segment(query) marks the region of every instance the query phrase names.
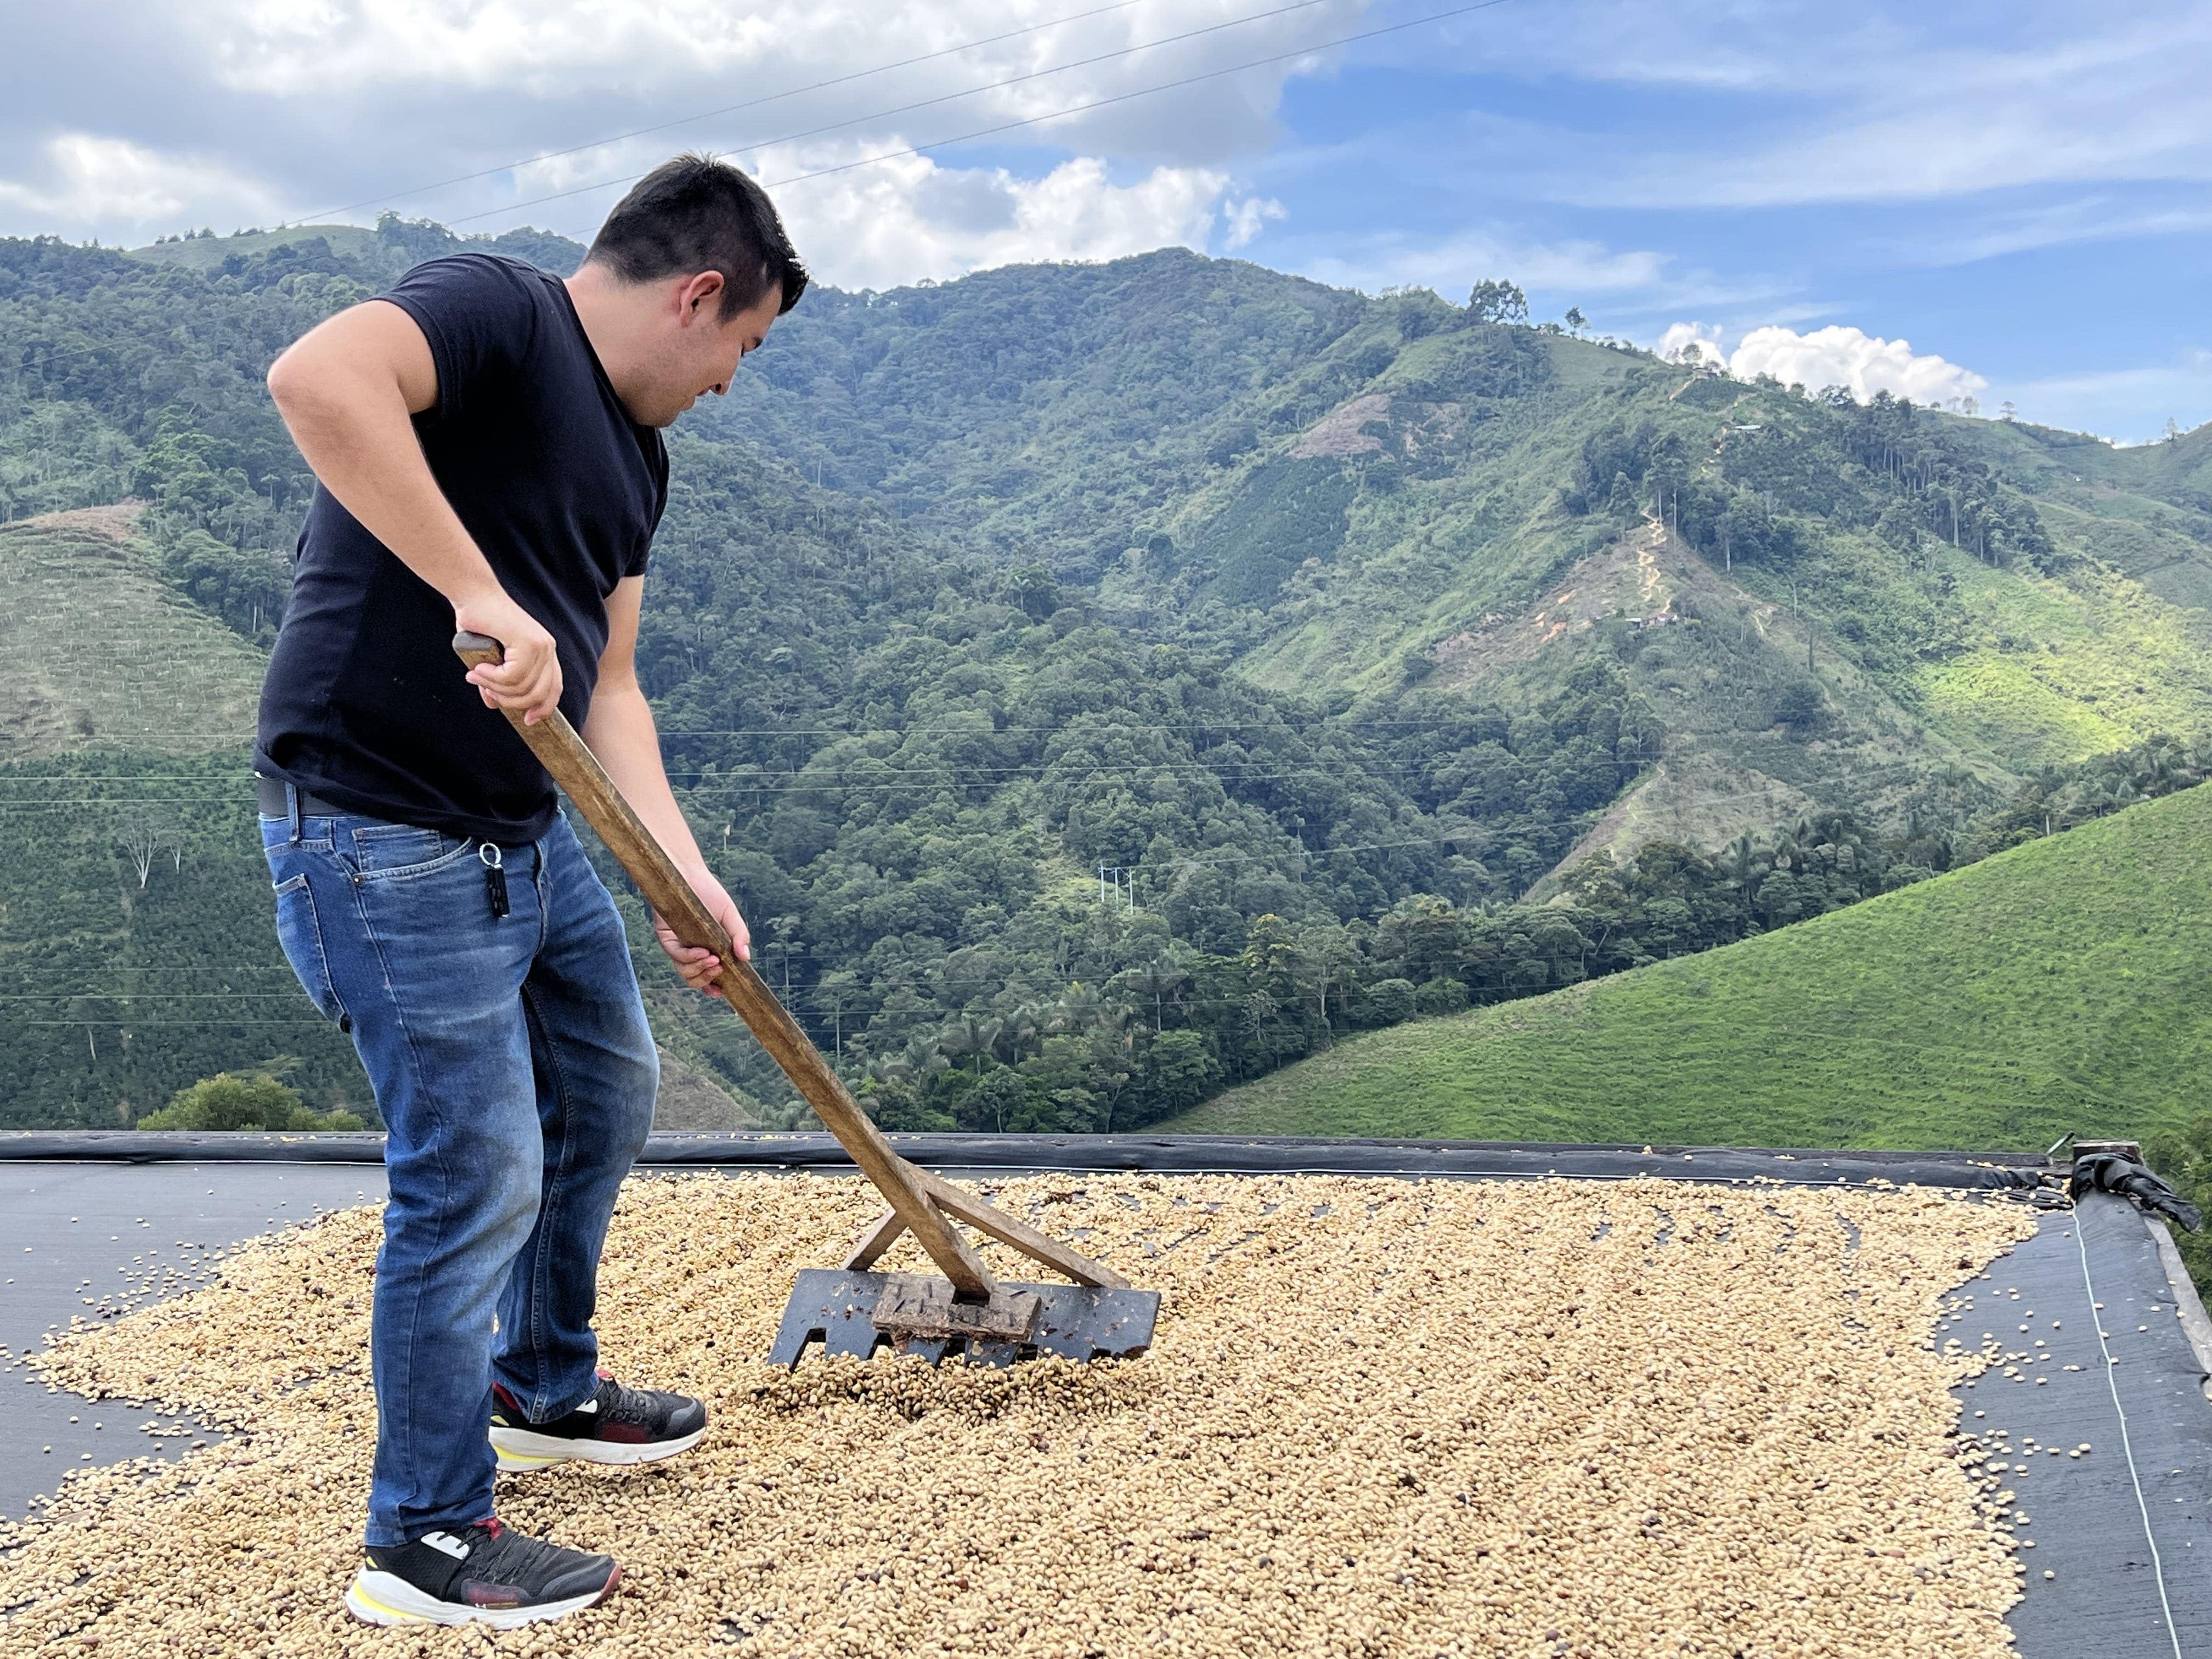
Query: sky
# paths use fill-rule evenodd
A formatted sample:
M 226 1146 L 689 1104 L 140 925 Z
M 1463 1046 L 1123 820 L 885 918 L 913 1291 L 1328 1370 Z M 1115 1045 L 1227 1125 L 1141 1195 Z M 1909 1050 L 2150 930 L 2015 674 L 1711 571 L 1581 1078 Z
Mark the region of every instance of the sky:
M 75 7 L 0 3 L 0 232 L 133 246 L 191 228 L 369 222 L 385 209 L 481 232 L 530 223 L 586 240 L 627 179 L 683 148 L 733 155 L 769 185 L 809 264 L 838 286 L 882 288 L 1022 260 L 1106 258 L 1177 243 L 1365 290 L 1424 284 L 1459 302 L 1478 278 L 1518 282 L 1539 320 L 1578 307 L 1596 331 L 1671 351 L 1693 342 L 1741 374 L 1895 392 L 2139 442 L 2212 419 L 2212 9 L 2172 4 L 1758 0 L 224 0 Z

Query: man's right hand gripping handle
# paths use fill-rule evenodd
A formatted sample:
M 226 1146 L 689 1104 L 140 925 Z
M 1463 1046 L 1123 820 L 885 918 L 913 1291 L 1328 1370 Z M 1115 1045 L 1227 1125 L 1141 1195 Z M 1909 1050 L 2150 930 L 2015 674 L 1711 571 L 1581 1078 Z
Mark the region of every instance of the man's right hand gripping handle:
M 487 708 L 520 710 L 526 725 L 536 725 L 558 708 L 563 679 L 555 643 L 549 632 L 501 589 L 494 588 L 454 604 L 456 629 L 500 641 L 504 648 L 503 661 L 480 663 L 467 672 L 467 680 L 477 688 Z

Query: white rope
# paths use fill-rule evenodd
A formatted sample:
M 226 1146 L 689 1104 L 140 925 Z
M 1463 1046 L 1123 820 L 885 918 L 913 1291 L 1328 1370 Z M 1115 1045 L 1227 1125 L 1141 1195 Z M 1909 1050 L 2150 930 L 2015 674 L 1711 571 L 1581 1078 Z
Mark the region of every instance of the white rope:
M 2124 1412 L 2117 1384 L 2117 1366 L 2109 1350 L 2087 1255 L 2081 1210 L 2075 1205 L 2069 1209 L 2074 1219 L 2073 1231 L 2081 1263 L 2083 1279 L 2105 1363 L 2104 1368 L 2120 1429 L 2122 1447 L 2142 1521 L 2145 1538 L 2150 1552 L 2155 1581 L 2175 1659 L 2185 1659 L 2164 1580 L 2162 1565 L 2153 1533 L 2150 1516 L 2133 1454 Z

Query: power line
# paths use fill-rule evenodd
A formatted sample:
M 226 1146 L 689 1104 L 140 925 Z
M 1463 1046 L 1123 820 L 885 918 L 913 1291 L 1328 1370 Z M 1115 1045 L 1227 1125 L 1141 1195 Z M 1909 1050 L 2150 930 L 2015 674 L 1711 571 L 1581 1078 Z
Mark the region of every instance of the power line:
M 1027 127 L 1164 91 L 1171 90 L 1474 13 L 1503 5 L 1508 0 L 1476 0 L 1470 3 L 1395 24 L 1385 25 L 1213 70 L 1068 106 L 1037 116 L 1018 118 L 963 134 L 773 181 L 767 189 L 806 181 Z M 1294 3 L 1263 13 L 1127 48 L 1120 52 L 981 86 L 947 98 L 970 95 L 1114 57 L 1121 57 L 1203 33 L 1319 3 L 1321 0 L 1294 0 Z M 636 181 L 640 173 L 522 200 L 475 214 L 453 216 L 444 222 L 450 227 Z M 101 341 L 64 350 L 48 350 L 20 368 L 45 368 L 56 362 L 117 348 L 118 342 Z M 925 106 L 916 103 L 836 125 L 847 127 Z M 793 141 L 788 137 L 763 141 L 749 148 Z M 946 102 L 944 97 L 924 103 Z M 35 343 L 25 349 L 35 352 Z
M 768 182 L 763 188 L 775 189 L 1006 132 L 1322 52 L 1506 4 L 1507 0 L 1477 0 L 1473 3 L 1255 58 L 1238 64 L 1070 106 L 1040 115 L 1011 120 L 969 132 Z M 450 219 L 448 224 L 468 222 L 634 182 L 643 173 L 623 176 L 513 203 L 501 208 Z
M 890 769 L 889 781 L 868 774 L 872 781 L 849 781 L 842 777 L 807 780 L 803 770 L 782 769 L 764 775 L 790 779 L 785 782 L 732 781 L 712 787 L 672 782 L 671 786 L 696 799 L 758 794 L 878 793 L 913 790 L 997 788 L 1030 783 L 1059 786 L 1137 781 L 1151 775 L 1195 781 L 1207 778 L 1228 787 L 1319 775 L 1341 777 L 1345 769 L 1315 762 L 1273 770 L 1236 770 L 1233 762 L 1211 767 L 1200 761 L 1161 761 L 1072 769 L 1054 774 L 1058 763 L 1036 763 L 1010 767 Z M 0 801 L 0 811 L 108 805 L 244 806 L 252 804 L 242 797 L 90 797 Z M 1405 776 L 1413 768 L 1369 765 L 1364 775 L 1377 779 Z
M 929 789 L 957 789 L 978 787 L 959 780 L 995 776 L 994 787 L 1009 787 L 1020 783 L 1051 784 L 1127 783 L 1159 773 L 1187 780 L 1209 779 L 1230 787 L 1316 776 L 1341 779 L 1346 769 L 1318 759 L 1282 769 L 1234 771 L 1240 763 L 1184 760 L 1101 764 L 1051 776 L 1055 762 L 1032 763 L 1016 767 L 915 769 L 911 777 L 896 781 L 848 782 L 838 780 L 804 781 L 804 772 L 787 769 L 770 775 L 801 780 L 785 783 L 729 782 L 712 788 L 681 783 L 672 786 L 692 798 L 753 794 L 875 793 Z M 43 800 L 0 800 L 0 811 L 134 805 L 164 805 L 244 808 L 253 804 L 241 797 L 57 797 Z M 1683 805 L 1709 804 L 1800 788 L 1775 779 L 1768 783 L 1680 799 Z M 1908 760 L 1823 777 L 1823 785 L 1855 781 L 1917 767 L 1921 763 Z M 1563 828 L 1620 803 L 1619 798 L 1566 819 L 1511 823 L 1504 828 Z M 1410 764 L 1364 764 L 1360 771 L 1374 779 L 1402 778 L 1419 769 Z M 1008 778 L 1009 771 L 1037 775 Z
M 331 1025 L 327 1019 L 271 1019 L 252 1018 L 218 1020 L 49 1019 L 21 1021 L 15 1023 L 28 1028 L 64 1028 L 76 1030 L 89 1027 L 129 1027 L 134 1030 L 149 1028 L 178 1027 L 202 1029 L 210 1026 L 229 1029 L 237 1027 Z
M 945 48 L 732 104 L 693 115 L 658 123 L 563 149 L 545 151 L 499 166 L 320 210 L 307 216 L 307 222 L 428 192 L 686 125 L 690 125 L 923 64 L 1114 12 L 1127 9 L 1141 0 L 1115 0 L 1115 3 Z
M 1291 0 L 1285 3 L 1256 13 L 1081 58 L 1042 70 L 1027 71 L 963 89 L 805 129 L 732 146 L 734 150 L 752 150 L 800 142 L 805 139 L 913 112 L 1079 69 L 1133 56 L 1137 53 L 1232 28 L 1328 3 L 1328 0 Z M 527 198 L 502 207 L 448 219 L 447 224 L 464 223 L 533 205 L 635 180 L 643 174 L 635 174 L 540 197 Z M 1298 56 L 1339 43 L 1330 42 L 1321 47 L 1310 47 L 1282 56 Z M 1031 118 L 1036 120 L 1055 118 L 1051 116 Z M 1490 0 L 1490 3 L 1502 3 L 1502 0 Z M 1158 87 L 1146 91 L 1165 89 Z
M 0 1002 L 60 1002 L 66 998 L 76 998 L 83 1002 L 237 1002 L 243 998 L 289 998 L 289 991 L 0 991 Z M 283 969 L 288 974 L 293 969 Z
M 1382 850 L 1397 848 L 1477 841 L 1490 836 L 1545 830 L 1570 830 L 1587 818 L 1600 817 L 1626 798 L 1623 795 L 1601 807 L 1564 819 L 1482 825 L 1475 830 L 1413 841 L 1318 848 L 1300 848 L 1276 854 L 1240 854 L 1212 860 L 1175 857 L 1162 860 L 1161 865 L 1129 866 L 1132 874 L 1213 863 L 1228 863 L 1299 857 L 1320 858 L 1339 853 Z M 1683 805 L 1708 805 L 1784 789 L 1795 789 L 1796 786 L 1777 781 L 1766 785 L 1704 797 L 1686 797 L 1677 804 Z M 1893 767 L 1872 769 L 1875 771 L 1892 770 Z
M 1127 732 L 1225 731 L 1255 727 L 1297 736 L 1325 735 L 1334 731 L 1395 728 L 1430 729 L 1436 726 L 1480 723 L 1488 716 L 1480 711 L 1413 717 L 1346 719 L 1323 715 L 1317 727 L 1300 727 L 1274 714 L 1257 714 L 1248 718 L 1183 721 L 1139 721 L 1115 719 L 1110 725 L 1085 728 L 1083 735 L 1105 735 Z M 1070 722 L 1054 725 L 981 727 L 957 726 L 859 727 L 839 726 L 732 728 L 658 728 L 660 738 L 750 736 L 781 737 L 807 735 L 850 738 L 884 737 L 921 738 L 976 738 L 1012 734 L 1055 733 L 1071 730 Z M 239 739 L 237 732 L 142 733 L 130 734 L 167 741 Z M 168 775 L 56 773 L 43 777 L 151 777 Z M 1093 712 L 1071 716 L 1071 720 L 1103 718 Z
M 1311 744 L 1341 732 L 1404 727 L 1419 731 L 1483 723 L 1488 716 L 1479 712 L 1417 719 L 1333 722 L 1316 728 L 1272 723 L 1264 716 L 1248 720 L 1170 723 L 1122 723 L 1107 726 L 1079 726 L 1074 724 L 974 728 L 884 728 L 793 727 L 662 730 L 660 738 L 735 736 L 825 736 L 853 741 L 886 737 L 904 739 L 982 739 L 1016 735 L 1064 735 L 1078 744 L 1133 734 L 1257 729 L 1258 738 L 1291 738 Z M 234 771 L 179 774 L 137 773 L 96 773 L 58 769 L 50 772 L 0 773 L 0 789 L 12 783 L 42 787 L 61 782 L 93 781 L 228 784 L 244 775 Z M 798 768 L 779 768 L 778 771 L 794 774 L 817 757 L 811 756 Z M 852 758 L 863 761 L 880 758 L 864 756 Z M 1210 752 L 1194 749 L 1194 757 Z M 1181 763 L 1128 763 L 1132 765 Z
M 1236 762 L 1194 755 L 1153 761 L 1098 761 L 1090 765 L 1064 765 L 1064 759 L 1012 761 L 1006 765 L 932 765 L 853 770 L 864 783 L 847 783 L 848 771 L 830 776 L 806 776 L 811 763 L 747 772 L 671 772 L 671 786 L 694 796 L 866 792 L 915 787 L 972 787 L 962 779 L 998 779 L 999 785 L 1139 779 L 1140 775 L 1205 776 L 1228 783 L 1264 783 L 1317 774 L 1342 777 L 1349 769 L 1371 779 L 1401 779 L 1421 771 L 1423 762 L 1317 757 L 1280 766 L 1270 756 Z M 49 805 L 246 805 L 244 796 L 94 796 L 0 802 L 0 807 L 46 807 Z M 47 779 L 12 779 L 25 783 L 63 783 L 112 779 L 118 783 L 206 783 L 231 791 L 250 771 L 212 780 L 190 775 L 141 776 L 60 773 Z M 1882 764 L 1824 775 L 1820 783 L 1851 783 L 1918 767 L 1920 761 L 1886 761 Z M 1799 787 L 1779 778 L 1709 796 L 1687 796 L 1686 806 Z M 769 783 L 769 779 L 790 779 L 790 783 Z M 1509 759 L 1532 763 L 1509 751 Z
M 1171 857 L 1157 864 L 1120 866 L 1133 877 L 1143 872 L 1153 874 L 1241 862 L 1279 861 L 1290 859 L 1315 860 L 1342 854 L 1404 849 L 1480 841 L 1498 836 L 1544 830 L 1573 829 L 1618 804 L 1617 800 L 1568 818 L 1503 824 L 1481 824 L 1469 830 L 1431 836 L 1313 848 L 1300 846 L 1273 851 L 1208 856 L 1201 854 Z M 25 1000 L 110 996 L 114 997 L 204 994 L 210 1000 L 222 1000 L 230 994 L 97 993 L 58 991 L 19 994 Z M 1680 800 L 1682 805 L 1708 805 L 1795 787 L 1778 781 L 1768 785 Z M 288 972 L 266 966 L 237 969 L 203 966 L 167 969 L 153 965 L 140 972 Z M 1900 762 L 1838 776 L 1861 780 L 1915 764 L 1911 762 Z M 265 993 L 240 993 L 235 995 L 269 995 Z

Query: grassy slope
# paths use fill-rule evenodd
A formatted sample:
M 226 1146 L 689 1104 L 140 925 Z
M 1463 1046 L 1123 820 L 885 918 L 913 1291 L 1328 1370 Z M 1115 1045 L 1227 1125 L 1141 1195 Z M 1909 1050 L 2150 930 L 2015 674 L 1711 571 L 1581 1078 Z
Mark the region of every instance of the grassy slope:
M 141 752 L 190 753 L 245 746 L 251 738 L 262 662 L 253 647 L 163 583 L 149 550 L 131 536 L 131 508 L 104 507 L 54 514 L 0 526 L 0 659 L 9 665 L 0 682 L 0 761 L 15 762 L 100 744 L 122 744 Z
M 163 582 L 150 550 L 132 537 L 135 508 L 113 507 L 54 514 L 0 526 L 0 1127 L 60 1122 L 115 1127 L 165 1103 L 171 1092 L 201 1076 L 291 1054 L 301 1062 L 293 1077 L 315 1104 L 368 1104 L 350 1048 L 300 994 L 268 926 L 268 876 L 255 841 L 245 776 L 263 663 L 259 652 Z M 135 815 L 154 825 L 163 845 L 142 887 L 117 830 Z
M 2125 575 L 2087 568 L 2060 580 L 1991 568 L 1944 549 L 1936 556 L 1958 583 L 1958 595 L 1969 619 L 1966 651 L 1917 671 L 1914 684 L 1929 720 L 1964 744 L 1979 744 L 2019 767 L 2069 763 L 2136 742 L 2159 732 L 2196 732 L 2212 727 L 2212 666 L 2207 666 L 2203 617 L 2176 608 Z
M 1167 1126 L 1180 1131 L 1843 1146 L 2039 1148 L 2067 1130 L 2141 1133 L 2179 1123 L 2195 1110 L 2212 1050 L 2212 788 L 2198 788 L 2012 851 L 1943 878 L 1747 943 L 1522 1002 L 1377 1033 L 1228 1094 Z
M 375 246 L 375 232 L 368 228 L 336 224 L 319 224 L 253 233 L 151 245 L 126 251 L 129 257 L 153 263 L 171 264 L 198 270 L 210 271 L 232 255 L 248 257 L 278 247 L 319 238 L 327 241 L 335 252 L 360 254 Z

